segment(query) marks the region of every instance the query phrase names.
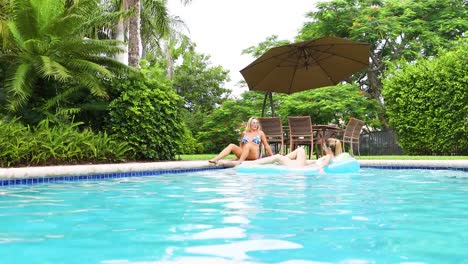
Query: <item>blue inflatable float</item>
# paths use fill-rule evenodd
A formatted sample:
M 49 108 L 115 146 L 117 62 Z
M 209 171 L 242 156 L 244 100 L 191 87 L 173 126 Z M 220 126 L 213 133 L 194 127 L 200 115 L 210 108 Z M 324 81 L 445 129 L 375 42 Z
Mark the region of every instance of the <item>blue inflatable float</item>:
M 297 174 L 307 176 L 314 176 L 319 174 L 319 170 L 315 167 L 293 168 L 289 168 L 285 166 L 273 164 L 268 164 L 264 165 L 241 165 L 235 168 L 238 173 L 259 174 Z M 354 173 L 359 172 L 360 166 L 357 160 L 353 158 L 346 154 L 346 155 L 340 154 L 344 156 L 339 156 L 334 159 L 328 166 L 324 167 L 324 172 L 327 174 L 335 174 Z

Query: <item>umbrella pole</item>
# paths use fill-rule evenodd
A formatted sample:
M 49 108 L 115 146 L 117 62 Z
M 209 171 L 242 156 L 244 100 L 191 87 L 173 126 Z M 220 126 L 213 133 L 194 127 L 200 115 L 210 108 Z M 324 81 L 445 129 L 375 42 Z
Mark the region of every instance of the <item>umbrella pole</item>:
M 272 117 L 275 116 L 275 109 L 273 105 L 273 97 L 272 92 L 266 92 L 265 94 L 265 98 L 263 98 L 262 116 L 263 117 L 265 116 L 265 112 L 266 102 L 267 98 L 270 97 L 270 101 L 271 115 Z
M 272 97 L 272 92 L 266 92 L 265 95 L 263 102 L 262 113 L 262 115 L 260 116 L 264 117 L 265 115 L 266 102 L 268 97 L 270 98 L 271 115 L 273 117 L 275 116 L 274 111 L 274 107 Z
M 272 92 L 269 92 L 270 101 L 271 111 L 271 117 L 274 117 L 275 116 L 274 111 L 274 106 L 272 98 Z
M 265 108 L 266 106 L 266 102 L 268 95 L 270 92 L 266 92 L 265 95 L 263 102 L 262 111 L 262 115 L 260 116 L 264 117 Z
M 266 92 L 265 94 L 265 98 L 263 98 L 262 116 L 263 117 L 265 116 L 265 112 L 266 102 L 267 98 L 270 97 L 270 101 L 271 115 L 272 117 L 275 116 L 275 107 L 273 105 L 273 97 L 272 92 Z

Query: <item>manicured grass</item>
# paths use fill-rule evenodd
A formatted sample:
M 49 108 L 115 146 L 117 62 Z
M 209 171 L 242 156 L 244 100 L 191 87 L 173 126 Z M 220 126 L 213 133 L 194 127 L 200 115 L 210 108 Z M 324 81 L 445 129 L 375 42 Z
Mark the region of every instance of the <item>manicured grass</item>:
M 468 156 L 421 156 L 395 155 L 393 156 L 362 156 L 360 157 L 356 156 L 357 160 L 358 159 L 366 160 L 364 159 L 373 160 L 468 160 Z M 217 155 L 215 154 L 197 154 L 195 155 L 180 155 L 180 159 L 185 161 L 194 160 L 207 160 L 211 159 Z M 235 155 L 230 155 L 225 159 L 235 159 Z

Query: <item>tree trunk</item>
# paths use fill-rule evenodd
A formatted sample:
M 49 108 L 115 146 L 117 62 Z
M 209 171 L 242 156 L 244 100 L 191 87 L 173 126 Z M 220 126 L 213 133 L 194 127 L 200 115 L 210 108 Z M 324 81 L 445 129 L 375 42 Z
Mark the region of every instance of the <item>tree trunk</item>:
M 383 86 L 381 81 L 379 77 L 378 78 L 378 73 L 379 72 L 374 69 L 370 69 L 368 72 L 368 81 L 369 86 L 368 91 L 367 91 L 371 98 L 374 98 L 383 108 L 384 106 L 383 98 L 381 90 Z M 380 112 L 378 116 L 380 121 L 381 121 L 384 128 L 388 128 L 388 123 L 385 116 L 383 112 Z
M 122 42 L 119 46 L 120 47 L 123 49 L 123 52 L 116 54 L 116 60 L 126 65 L 128 65 L 128 56 L 129 58 L 127 44 L 125 43 L 125 39 L 124 20 L 122 19 L 120 19 L 117 25 L 116 34 L 116 39 Z
M 140 4 L 141 6 L 140 0 L 129 0 L 128 2 L 130 10 L 133 10 L 133 15 L 129 19 L 129 26 L 128 30 L 129 32 L 128 55 L 128 62 L 130 66 L 139 67 L 140 49 Z
M 167 77 L 171 80 L 173 80 L 174 66 L 174 62 L 172 54 L 172 50 L 169 46 L 169 43 L 166 43 L 165 48 L 165 55 L 167 63 Z
M 381 77 L 382 69 L 384 68 L 382 51 L 371 52 L 370 57 L 371 55 L 371 61 L 367 75 L 368 88 L 367 92 L 371 98 L 375 99 L 384 109 L 384 103 L 383 99 L 382 92 L 383 85 L 381 81 Z M 380 112 L 378 117 L 382 124 L 384 128 L 388 128 L 388 123 L 385 116 L 384 111 Z

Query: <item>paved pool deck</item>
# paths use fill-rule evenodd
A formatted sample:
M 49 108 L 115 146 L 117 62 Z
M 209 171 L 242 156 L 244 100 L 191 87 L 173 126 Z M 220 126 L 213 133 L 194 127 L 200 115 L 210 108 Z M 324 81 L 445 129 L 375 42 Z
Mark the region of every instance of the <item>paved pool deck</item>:
M 210 164 L 204 160 L 202 161 L 179 161 L 157 162 L 133 163 L 109 164 L 87 165 L 54 166 L 34 167 L 10 168 L 0 168 L 0 180 L 11 180 L 41 178 L 68 177 L 73 177 L 85 175 L 110 175 L 123 174 L 129 176 L 138 176 L 143 173 L 172 173 L 214 169 L 223 169 L 224 167 Z M 410 168 L 415 169 L 419 168 L 428 169 L 448 169 L 468 171 L 468 160 L 359 160 L 361 167 L 365 168 L 369 167 L 389 169 L 397 169 Z

